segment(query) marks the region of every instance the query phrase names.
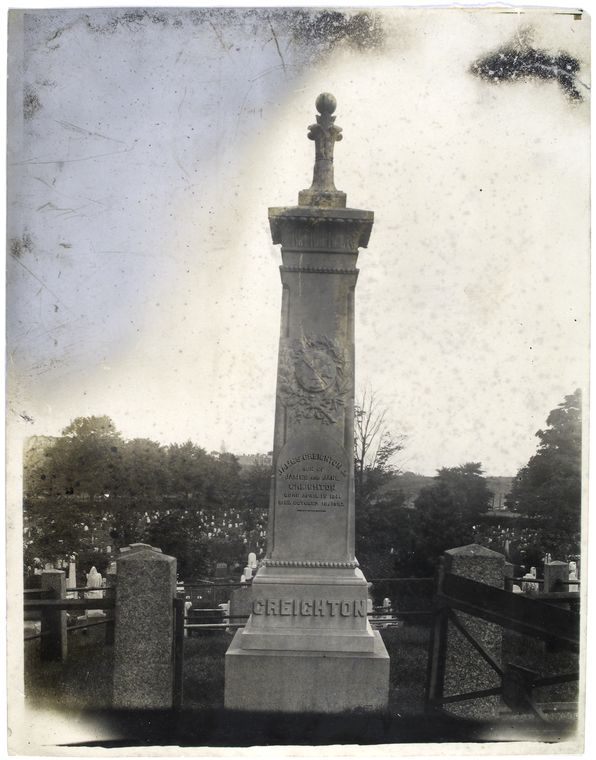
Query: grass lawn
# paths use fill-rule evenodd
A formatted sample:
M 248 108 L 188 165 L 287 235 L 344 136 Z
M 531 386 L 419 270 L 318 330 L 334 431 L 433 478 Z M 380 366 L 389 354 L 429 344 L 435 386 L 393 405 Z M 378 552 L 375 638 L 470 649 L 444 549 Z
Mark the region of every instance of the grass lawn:
M 27 697 L 39 705 L 61 706 L 67 709 L 110 707 L 111 693 L 112 648 L 104 645 L 104 626 L 97 626 L 84 633 L 80 631 L 68 633 L 68 657 L 65 663 L 41 663 L 39 659 L 39 640 L 25 643 L 25 688 Z M 422 713 L 423 708 L 429 628 L 422 626 L 403 626 L 396 629 L 385 629 L 381 633 L 391 658 L 390 689 L 390 706 L 402 714 Z M 184 708 L 207 709 L 223 707 L 224 691 L 224 657 L 233 635 L 218 631 L 185 638 L 184 651 Z
M 391 658 L 389 705 L 381 715 L 354 713 L 347 716 L 288 716 L 277 714 L 234 713 L 223 708 L 224 690 L 224 657 L 233 635 L 218 631 L 185 638 L 184 683 L 184 705 L 181 711 L 146 712 L 114 711 L 111 706 L 112 648 L 104 644 L 104 626 L 70 633 L 68 660 L 64 663 L 41 663 L 39 659 L 39 641 L 25 643 L 25 687 L 27 700 L 35 705 L 88 714 L 114 727 L 114 735 L 121 738 L 108 746 L 130 746 L 158 744 L 177 744 L 181 746 L 246 746 L 264 744 L 358 744 L 500 740 L 495 725 L 446 716 L 425 714 L 424 705 L 428 648 L 430 628 L 423 625 L 405 624 L 397 628 L 381 630 L 381 634 Z M 502 735 L 508 740 L 515 739 L 559 741 L 572 730 L 554 729 L 529 723 L 527 729 L 517 721 L 514 735 Z

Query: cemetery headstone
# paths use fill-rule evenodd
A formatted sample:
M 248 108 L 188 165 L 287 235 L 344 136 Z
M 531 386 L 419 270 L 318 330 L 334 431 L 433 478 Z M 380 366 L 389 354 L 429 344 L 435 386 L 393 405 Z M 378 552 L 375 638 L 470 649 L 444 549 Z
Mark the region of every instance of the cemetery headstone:
M 134 544 L 120 550 L 117 565 L 113 686 L 113 703 L 115 708 L 140 709 L 166 709 L 172 707 L 174 666 L 173 633 L 174 618 L 173 603 L 176 592 L 176 559 L 163 554 L 161 550 L 144 544 Z
M 74 555 L 71 555 L 69 559 L 68 570 L 68 575 L 66 581 L 66 589 L 73 589 L 77 587 L 76 574 L 76 560 Z M 76 598 L 77 595 L 75 591 L 70 593 L 66 593 L 68 598 Z
M 216 564 L 215 577 L 217 579 L 226 579 L 229 574 L 228 565 L 225 563 L 219 562 Z
M 290 712 L 340 712 L 354 708 L 383 709 L 388 699 L 389 658 L 382 640 L 367 621 L 367 584 L 355 556 L 353 441 L 354 409 L 354 316 L 358 250 L 367 246 L 373 222 L 373 212 L 346 207 L 346 194 L 335 189 L 333 158 L 335 143 L 342 139 L 342 129 L 335 124 L 335 97 L 325 92 L 316 99 L 317 122 L 309 127 L 308 137 L 316 143 L 312 187 L 299 193 L 298 206 L 268 209 L 273 242 L 281 245 L 282 306 L 274 432 L 272 493 L 270 503 L 267 554 L 252 583 L 252 611 L 246 626 L 238 631 L 226 655 L 225 703 L 228 708 Z
M 499 687 L 501 682 L 499 676 L 478 653 L 462 633 L 453 623 L 449 621 L 445 666 L 444 696 Z M 476 544 L 471 544 L 446 551 L 444 555 L 444 571 L 474 580 L 503 590 L 505 562 L 504 555 Z M 458 617 L 469 632 L 481 645 L 497 664 L 501 664 L 502 652 L 503 630 L 500 626 L 457 611 Z M 480 699 L 444 705 L 446 711 L 462 717 L 484 719 L 495 717 L 501 710 L 501 699 L 497 696 L 490 696 Z
M 97 571 L 95 566 L 92 566 L 90 572 L 86 574 L 86 585 L 88 589 L 97 589 L 85 591 L 85 598 L 103 598 L 104 594 L 103 590 L 103 579 L 101 574 Z M 106 614 L 101 610 L 87 610 L 86 613 L 87 617 L 102 617 Z
M 192 609 L 192 601 L 191 601 L 189 596 L 187 596 L 185 600 L 184 607 L 184 613 L 185 623 L 187 620 L 189 615 L 189 611 Z M 184 637 L 188 637 L 189 632 L 186 628 L 184 631 Z
M 551 560 L 544 565 L 544 585 L 543 589 L 545 593 L 551 593 L 556 591 L 565 592 L 569 591 L 568 586 L 565 582 L 569 580 L 569 565 L 567 562 Z
M 521 588 L 524 593 L 528 593 L 530 594 L 539 592 L 540 586 L 536 581 L 536 568 L 532 567 L 529 573 L 524 574 L 522 581 Z
M 577 563 L 574 561 L 569 561 L 569 580 L 574 581 L 578 580 L 577 567 Z M 579 584 L 569 584 L 569 592 L 579 592 Z

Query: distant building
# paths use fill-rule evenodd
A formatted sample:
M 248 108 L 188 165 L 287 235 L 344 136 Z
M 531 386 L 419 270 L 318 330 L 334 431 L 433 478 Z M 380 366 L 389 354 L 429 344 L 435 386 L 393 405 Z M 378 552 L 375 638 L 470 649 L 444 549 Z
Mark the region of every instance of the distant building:
M 258 454 L 245 454 L 235 455 L 242 470 L 244 470 L 254 466 L 259 466 L 272 467 L 272 452 L 265 454 L 258 453 Z
M 46 452 L 54 443 L 57 439 L 52 436 L 35 435 L 27 438 L 24 443 L 23 448 L 23 463 L 25 469 L 32 470 L 42 463 Z
M 510 476 L 486 476 L 487 485 L 493 495 L 491 500 L 490 509 L 494 511 L 498 511 L 505 510 L 505 497 L 511 490 L 514 478 Z
M 397 475 L 379 489 L 379 499 L 388 500 L 392 498 L 403 498 L 402 508 L 415 509 L 415 502 L 419 495 L 422 488 L 432 486 L 435 481 L 435 477 L 422 475 L 411 472 L 405 472 Z M 510 492 L 514 478 L 510 476 L 485 476 L 488 488 L 492 494 L 489 506 L 489 511 L 505 511 L 505 497 Z

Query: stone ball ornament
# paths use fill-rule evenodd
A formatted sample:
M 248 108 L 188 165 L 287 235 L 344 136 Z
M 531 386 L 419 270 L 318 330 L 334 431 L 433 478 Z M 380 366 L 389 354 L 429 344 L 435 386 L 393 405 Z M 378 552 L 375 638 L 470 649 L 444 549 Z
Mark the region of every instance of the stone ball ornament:
M 336 110 L 337 104 L 336 98 L 330 93 L 321 93 L 316 100 L 315 105 L 320 114 L 332 114 Z

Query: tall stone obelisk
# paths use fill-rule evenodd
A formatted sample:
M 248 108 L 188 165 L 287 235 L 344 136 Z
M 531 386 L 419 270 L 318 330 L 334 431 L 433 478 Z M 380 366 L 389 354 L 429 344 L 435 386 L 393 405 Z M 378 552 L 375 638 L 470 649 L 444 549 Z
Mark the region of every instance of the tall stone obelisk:
M 283 290 L 267 556 L 252 584 L 254 606 L 246 627 L 238 631 L 226 655 L 225 703 L 228 708 L 286 712 L 339 712 L 356 708 L 381 709 L 387 704 L 390 661 L 379 633 L 372 630 L 367 618 L 367 584 L 355 556 L 353 441 L 354 435 L 354 298 L 357 275 L 358 248 L 367 246 L 373 222 L 373 212 L 346 207 L 346 194 L 335 189 L 333 167 L 334 144 L 342 138 L 342 129 L 335 125 L 336 98 L 326 92 L 317 98 L 317 122 L 309 127 L 308 137 L 315 142 L 315 161 L 312 187 L 299 193 L 299 206 L 268 209 L 273 242 L 281 245 L 282 264 L 280 268 Z

